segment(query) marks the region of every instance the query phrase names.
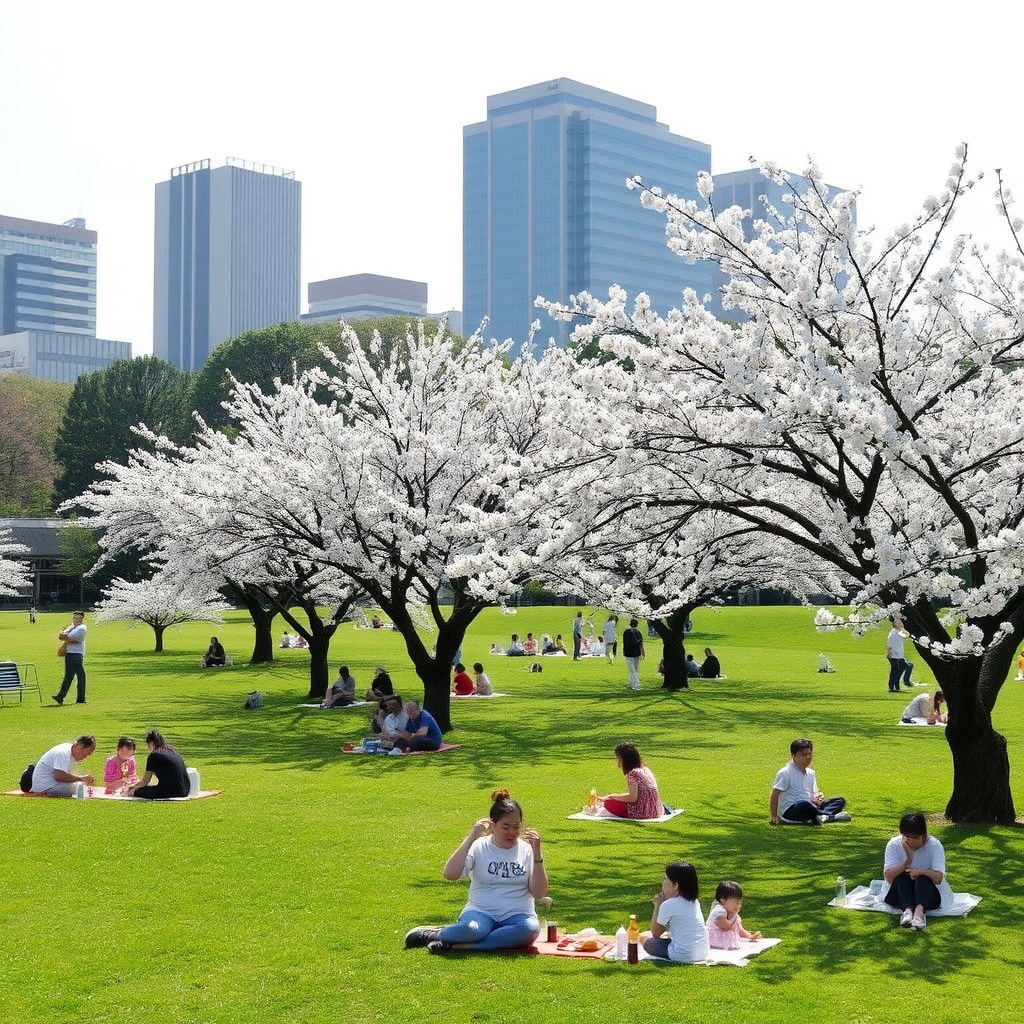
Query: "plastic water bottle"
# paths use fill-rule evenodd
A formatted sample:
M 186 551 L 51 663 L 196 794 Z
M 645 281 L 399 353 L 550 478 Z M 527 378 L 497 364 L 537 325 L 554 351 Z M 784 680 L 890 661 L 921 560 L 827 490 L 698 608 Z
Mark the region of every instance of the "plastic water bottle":
M 615 959 L 621 961 L 625 961 L 627 957 L 628 938 L 626 928 L 620 925 L 615 935 Z
M 85 786 L 83 782 L 79 781 L 75 786 L 74 797 L 75 799 L 82 800 L 86 798 Z
M 847 892 L 846 881 L 843 876 L 839 876 L 836 881 L 835 902 L 837 906 L 845 906 L 847 901 Z
M 592 814 L 596 814 L 598 809 L 598 800 L 596 788 L 592 788 L 588 800 L 588 813 Z
M 638 946 L 639 932 L 635 914 L 631 914 L 629 918 L 629 925 L 627 931 L 627 962 L 631 964 L 638 964 Z

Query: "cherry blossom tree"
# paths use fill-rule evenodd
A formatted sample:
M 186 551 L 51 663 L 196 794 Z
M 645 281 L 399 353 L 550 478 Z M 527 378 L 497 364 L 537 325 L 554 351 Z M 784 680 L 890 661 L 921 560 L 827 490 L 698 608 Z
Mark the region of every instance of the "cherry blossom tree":
M 30 585 L 30 581 L 27 562 L 20 560 L 17 556 L 28 555 L 28 550 L 25 546 L 11 542 L 9 531 L 0 529 L 0 596 L 16 596 L 26 590 Z
M 642 295 L 631 305 L 618 289 L 604 303 L 582 295 L 569 312 L 580 320 L 577 337 L 632 363 L 635 402 L 628 443 L 668 467 L 682 464 L 702 498 L 678 489 L 660 497 L 667 506 L 714 508 L 791 543 L 828 563 L 858 589 L 852 605 L 857 626 L 898 610 L 947 697 L 954 785 L 945 814 L 959 821 L 1013 821 L 1006 739 L 993 728 L 992 711 L 1024 631 L 1024 423 L 1019 396 L 1024 392 L 1024 252 L 1012 197 L 1000 184 L 996 201 L 1009 229 L 1010 251 L 994 254 L 953 233 L 956 209 L 976 181 L 965 172 L 966 148 L 961 146 L 944 186 L 914 218 L 885 237 L 854 227 L 855 192 L 830 197 L 821 173 L 812 165 L 785 209 L 716 209 L 711 177 L 698 179 L 699 201 L 689 202 L 642 186 L 642 203 L 666 215 L 669 244 L 683 259 L 713 259 L 724 272 L 723 306 L 742 320 L 733 325 L 716 321 L 693 292 L 684 295 L 681 308 L 658 315 Z M 784 185 L 788 175 L 766 164 L 763 174 Z
M 180 576 L 164 571 L 158 571 L 152 578 L 136 582 L 129 582 L 117 577 L 103 593 L 103 598 L 97 606 L 94 618 L 97 623 L 124 621 L 133 624 L 142 623 L 152 627 L 155 635 L 155 652 L 163 652 L 163 635 L 168 627 L 191 621 L 205 621 L 219 624 L 223 622 L 222 614 L 231 608 L 208 585 L 196 577 Z
M 428 335 L 421 327 L 384 355 L 378 337 L 365 344 L 347 328 L 333 374 L 314 368 L 266 392 L 256 385 L 238 383 L 227 406 L 232 436 L 203 427 L 188 448 L 142 430 L 147 450 L 136 450 L 127 466 L 104 465 L 106 480 L 96 483 L 75 503 L 89 510 L 114 549 L 137 543 L 141 528 L 149 542 L 159 537 L 177 501 L 175 534 L 196 549 L 212 552 L 221 563 L 239 557 L 288 560 L 342 576 L 384 611 L 402 635 L 411 660 L 424 686 L 425 703 L 444 729 L 450 728 L 450 667 L 467 628 L 483 608 L 512 594 L 529 575 L 548 527 L 535 520 L 530 480 L 543 480 L 548 453 L 541 426 L 548 393 L 530 353 L 508 365 L 505 348 L 453 340 L 444 330 Z M 424 638 L 417 610 L 426 608 L 434 633 Z

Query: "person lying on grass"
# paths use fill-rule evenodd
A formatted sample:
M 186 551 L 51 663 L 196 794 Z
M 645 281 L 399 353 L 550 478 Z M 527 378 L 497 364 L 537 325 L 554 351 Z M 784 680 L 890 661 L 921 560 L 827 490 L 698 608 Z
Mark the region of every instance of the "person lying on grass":
M 529 947 L 537 938 L 540 928 L 534 901 L 547 895 L 548 883 L 539 833 L 534 829 L 523 830 L 523 810 L 505 788 L 492 792 L 492 804 L 488 817 L 478 820 L 444 865 L 443 877 L 451 882 L 469 876 L 470 884 L 468 901 L 457 922 L 443 927 L 427 926 L 413 928 L 405 935 L 405 948 L 426 947 L 432 954 L 454 949 L 482 951 Z

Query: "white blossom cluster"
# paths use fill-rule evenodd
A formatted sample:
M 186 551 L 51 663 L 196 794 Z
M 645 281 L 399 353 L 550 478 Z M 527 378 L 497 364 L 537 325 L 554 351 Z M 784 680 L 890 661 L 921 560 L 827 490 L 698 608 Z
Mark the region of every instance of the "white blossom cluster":
M 5 530 L 0 530 L 0 596 L 15 596 L 25 591 L 30 584 L 27 563 L 15 557 L 27 554 L 29 550 L 22 545 L 11 542 L 9 532 Z

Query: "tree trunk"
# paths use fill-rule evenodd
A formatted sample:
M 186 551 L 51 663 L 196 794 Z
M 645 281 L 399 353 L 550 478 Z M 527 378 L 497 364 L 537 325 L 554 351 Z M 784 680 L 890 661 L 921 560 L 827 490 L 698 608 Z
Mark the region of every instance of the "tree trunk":
M 945 811 L 947 818 L 955 822 L 1012 823 L 1016 816 L 1010 784 L 1010 769 L 1006 739 L 992 727 L 991 706 L 1008 671 L 1013 652 L 1013 645 L 1003 645 L 1008 651 L 991 647 L 982 658 L 951 660 L 932 658 L 927 651 L 920 652 L 932 669 L 947 701 L 949 721 L 944 732 L 953 760 L 953 789 Z
M 273 620 L 277 614 L 277 609 L 265 607 L 263 596 L 255 590 L 243 585 L 231 582 L 228 586 L 231 592 L 248 611 L 252 619 L 255 632 L 253 652 L 249 664 L 265 664 L 274 662 L 274 647 L 272 631 Z
M 159 653 L 164 650 L 163 643 L 163 638 L 166 626 L 162 625 L 153 625 L 155 636 L 155 652 Z
M 669 690 L 688 689 L 688 681 L 684 643 L 686 626 L 692 610 L 691 606 L 684 606 L 666 617 L 648 620 L 663 643 L 664 676 L 661 688 Z

